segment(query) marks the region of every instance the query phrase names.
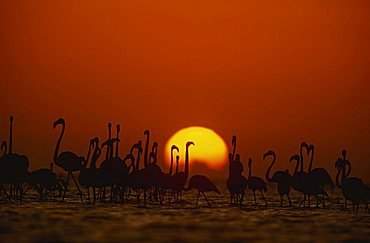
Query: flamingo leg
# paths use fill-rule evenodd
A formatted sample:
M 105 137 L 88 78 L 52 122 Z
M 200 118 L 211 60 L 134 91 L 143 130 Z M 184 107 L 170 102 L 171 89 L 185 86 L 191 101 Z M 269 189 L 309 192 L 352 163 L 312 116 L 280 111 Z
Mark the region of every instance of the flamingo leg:
M 198 193 L 196 203 L 196 207 L 198 204 L 198 200 L 200 195 L 200 191 L 198 191 Z
M 81 191 L 79 186 L 76 180 L 73 175 L 73 173 L 71 173 L 71 176 L 73 180 L 74 181 L 77 188 L 79 192 L 81 201 L 82 203 L 82 191 Z
M 261 194 L 263 199 L 265 202 L 265 206 L 267 206 L 267 202 L 262 191 L 263 190 L 259 190 Z
M 93 204 L 97 203 L 96 202 L 96 191 L 95 187 L 92 187 L 93 195 Z
M 255 190 L 253 190 L 254 199 L 255 203 L 256 206 L 257 204 L 256 199 Z
M 202 192 L 203 195 L 208 204 L 209 208 L 210 206 L 210 205 L 209 201 L 204 192 Z
M 306 194 L 304 194 L 304 197 L 302 201 L 299 206 L 300 208 L 302 205 L 303 204 L 305 208 Z
M 287 194 L 288 199 L 289 203 L 289 207 L 291 207 L 291 200 L 289 194 Z

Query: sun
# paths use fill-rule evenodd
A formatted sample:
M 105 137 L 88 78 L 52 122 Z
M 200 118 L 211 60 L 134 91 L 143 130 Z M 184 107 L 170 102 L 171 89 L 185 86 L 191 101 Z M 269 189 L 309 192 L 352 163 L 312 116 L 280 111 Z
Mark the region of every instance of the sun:
M 184 128 L 178 131 L 173 135 L 169 138 L 164 148 L 164 157 L 166 162 L 168 166 L 170 165 L 171 151 L 171 146 L 176 145 L 180 150 L 179 157 L 180 155 L 179 166 L 181 168 L 183 168 L 185 159 L 185 145 L 187 141 L 192 141 L 195 143 L 195 147 L 190 147 L 189 151 L 190 159 L 190 167 L 192 163 L 201 163 L 205 164 L 208 168 L 213 169 L 219 169 L 224 166 L 227 160 L 227 153 L 228 149 L 224 141 L 221 136 L 211 129 L 203 127 L 197 126 L 190 127 Z M 174 167 L 175 165 L 175 158 L 174 160 Z M 174 153 L 174 159 L 176 155 Z

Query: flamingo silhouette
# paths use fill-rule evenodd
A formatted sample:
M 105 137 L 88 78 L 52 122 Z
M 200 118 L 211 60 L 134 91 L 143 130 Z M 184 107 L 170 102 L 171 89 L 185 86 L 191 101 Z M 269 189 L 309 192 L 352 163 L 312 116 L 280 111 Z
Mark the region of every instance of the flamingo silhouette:
M 198 190 L 198 193 L 196 202 L 196 206 L 198 205 L 198 201 L 200 194 L 201 193 L 202 193 L 209 206 L 210 206 L 209 200 L 207 198 L 205 194 L 205 192 L 213 192 L 211 191 L 218 193 L 220 196 L 220 192 L 212 181 L 207 177 L 203 175 L 195 175 L 190 178 L 188 188 L 185 190 L 187 191 L 194 188 Z
M 119 157 L 118 152 L 119 145 L 117 144 L 120 142 L 119 135 L 120 129 L 120 125 L 117 125 L 117 133 L 116 138 L 111 138 L 111 123 L 108 123 L 108 140 L 103 143 L 102 148 L 107 145 L 106 159 L 101 163 L 100 168 L 100 173 L 102 181 L 102 185 L 103 189 L 101 201 L 105 201 L 105 195 L 106 185 L 111 187 L 110 201 L 114 201 L 118 193 L 122 203 L 125 196 L 123 196 L 124 190 L 128 182 L 128 178 L 129 170 L 127 166 L 123 160 Z M 113 153 L 113 146 L 116 141 L 116 153 L 113 158 L 114 151 Z
M 173 152 L 175 149 L 178 153 L 179 152 L 179 148 L 175 145 L 173 145 L 172 144 L 171 149 L 170 166 L 168 174 L 164 174 L 163 179 L 163 183 L 165 188 L 165 192 L 162 195 L 162 199 L 161 199 L 163 202 L 163 197 L 164 197 L 167 190 L 171 190 L 170 195 L 169 204 L 171 201 L 172 197 L 175 193 L 174 179 L 174 175 L 172 175 L 173 167 Z M 176 167 L 176 171 L 175 175 L 178 171 L 178 167 Z M 177 161 L 177 166 L 178 164 L 178 159 Z
M 143 151 L 142 146 L 142 141 L 140 140 L 135 144 L 133 145 L 131 149 L 130 154 L 133 154 L 133 150 L 136 149 L 138 151 L 136 159 L 136 166 L 134 162 L 133 165 L 133 169 L 131 174 L 130 175 L 130 184 L 132 188 L 136 191 L 137 195 L 137 201 L 140 206 L 140 197 L 141 193 L 144 193 L 144 205 L 146 208 L 146 194 L 148 190 L 148 180 L 149 182 L 147 170 L 143 169 L 139 169 L 140 163 L 140 158 Z
M 89 143 L 89 147 L 87 155 L 85 161 L 84 159 L 83 167 L 80 173 L 79 178 L 79 184 L 82 186 L 87 188 L 88 196 L 88 200 L 90 203 L 90 194 L 89 190 L 91 182 L 90 175 L 91 171 L 90 173 L 89 167 L 88 169 L 87 166 L 89 162 L 91 150 L 95 146 L 95 148 L 94 152 L 96 153 L 97 146 L 96 146 L 96 140 L 98 144 L 98 138 L 93 138 L 95 139 L 91 139 Z M 95 194 L 94 192 L 94 196 L 95 198 Z
M 278 184 L 278 191 L 280 195 L 280 206 L 284 205 L 283 204 L 283 199 L 284 195 L 286 195 L 288 199 L 289 203 L 289 206 L 291 206 L 291 200 L 289 195 L 290 191 L 290 187 L 292 182 L 292 178 L 290 175 L 288 170 L 282 171 L 278 171 L 274 172 L 272 177 L 269 176 L 272 168 L 276 161 L 276 155 L 274 151 L 270 150 L 264 154 L 263 157 L 264 161 L 267 157 L 271 157 L 273 158 L 270 165 L 267 170 L 265 176 L 266 180 L 269 182 L 273 182 Z
M 230 204 L 236 203 L 238 197 L 239 199 L 239 205 L 242 205 L 244 197 L 245 197 L 245 189 L 247 185 L 247 180 L 242 174 L 243 170 L 244 170 L 242 162 L 240 162 L 240 155 L 238 154 L 236 155 L 235 160 L 236 161 L 232 161 L 233 156 L 230 152 L 229 155 L 229 175 L 227 179 L 226 184 L 230 194 Z
M 312 169 L 312 167 L 314 156 L 314 145 L 310 145 L 308 148 L 308 153 L 311 153 L 311 157 L 310 162 L 308 169 L 308 175 L 310 178 L 314 183 L 319 185 L 324 192 L 324 186 L 327 185 L 331 186 L 331 188 L 334 188 L 334 184 L 328 172 L 323 168 L 316 168 Z M 323 200 L 322 202 L 324 207 L 325 205 L 325 196 L 323 193 Z
M 74 153 L 69 151 L 65 151 L 59 154 L 59 150 L 60 146 L 65 130 L 65 120 L 62 118 L 60 118 L 54 122 L 53 126 L 54 130 L 57 126 L 61 125 L 62 129 L 58 140 L 56 146 L 54 154 L 54 163 L 68 173 L 67 178 L 67 186 L 69 181 L 69 177 L 71 177 L 75 184 L 79 192 L 81 203 L 82 201 L 82 192 L 78 184 L 77 180 L 73 177 L 73 172 L 81 171 L 83 168 L 83 161 L 85 161 L 84 157 L 82 156 L 78 156 Z M 63 195 L 62 201 L 64 200 L 64 196 Z
M 10 126 L 9 145 L 9 149 L 8 154 L 5 154 L 2 159 L 2 163 L 3 179 L 4 183 L 11 184 L 10 197 L 13 193 L 15 198 L 19 195 L 20 202 L 22 202 L 23 194 L 23 183 L 26 182 L 30 173 L 28 171 L 29 163 L 28 158 L 24 155 L 20 155 L 12 152 L 13 138 L 13 116 L 10 116 Z M 12 188 L 14 185 L 14 193 Z
M 253 159 L 249 158 L 248 163 L 249 170 L 249 174 L 247 184 L 248 189 L 249 189 L 254 192 L 253 193 L 254 197 L 255 205 L 257 205 L 255 192 L 256 190 L 260 191 L 261 194 L 263 199 L 265 202 L 265 206 L 267 206 L 267 202 L 262 191 L 263 189 L 266 193 L 268 189 L 267 190 L 266 184 L 263 180 L 262 178 L 258 177 L 252 176 L 252 160 Z
M 303 148 L 306 148 L 307 152 L 307 154 L 309 154 L 309 150 L 308 146 L 306 142 L 302 142 L 300 146 L 300 155 L 293 155 L 290 159 L 290 163 L 295 160 L 297 162 L 294 171 L 292 178 L 292 188 L 297 191 L 303 193 L 304 197 L 301 203 L 302 206 L 302 203 L 305 207 L 306 198 L 308 193 L 308 188 L 309 180 L 308 175 L 303 169 Z M 310 200 L 308 200 L 308 204 L 310 207 Z
M 342 190 L 343 195 L 346 200 L 352 201 L 353 211 L 358 211 L 361 200 L 365 202 L 367 207 L 367 202 L 369 198 L 368 196 L 370 191 L 370 188 L 363 183 L 362 180 L 356 177 L 352 177 L 348 178 L 351 171 L 351 166 L 350 162 L 346 158 L 346 150 L 342 150 L 342 158 L 338 158 L 335 164 L 335 168 L 337 169 L 336 182 L 337 187 Z M 347 174 L 344 170 L 347 165 L 349 168 Z M 339 177 L 341 174 L 341 183 L 339 183 Z
M 48 192 L 55 192 L 55 190 L 59 190 L 59 197 L 61 197 L 62 193 L 62 191 L 66 192 L 67 188 L 64 182 L 63 181 L 58 179 L 56 174 L 53 170 L 53 163 L 50 163 L 50 168 L 45 168 L 39 169 L 30 173 L 30 175 L 28 179 L 28 184 L 38 192 L 40 197 L 39 196 L 40 200 L 45 199 L 47 199 Z
M 195 145 L 194 142 L 190 141 L 189 140 L 186 144 L 185 155 L 185 168 L 184 172 L 180 172 L 176 173 L 173 177 L 174 187 L 176 192 L 180 195 L 180 199 L 182 199 L 182 192 L 184 189 L 185 184 L 187 181 L 189 174 L 189 148 L 192 144 L 193 146 Z

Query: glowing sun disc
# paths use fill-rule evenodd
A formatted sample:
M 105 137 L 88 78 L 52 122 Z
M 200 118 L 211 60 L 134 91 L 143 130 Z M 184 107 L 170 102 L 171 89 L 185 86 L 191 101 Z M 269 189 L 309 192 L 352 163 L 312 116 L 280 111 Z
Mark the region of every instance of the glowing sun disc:
M 171 149 L 171 145 L 176 145 L 180 150 L 179 157 L 180 155 L 179 166 L 181 168 L 183 168 L 185 159 L 185 145 L 187 141 L 193 141 L 196 145 L 189 147 L 189 156 L 190 168 L 192 163 L 203 163 L 208 167 L 212 169 L 218 169 L 222 167 L 226 163 L 228 150 L 226 145 L 224 141 L 221 136 L 214 131 L 208 128 L 197 126 L 193 126 L 182 129 L 178 131 L 173 135 L 169 138 L 164 148 L 164 154 L 165 160 L 168 166 L 170 165 Z M 176 158 L 177 153 L 178 152 L 174 151 L 174 161 L 173 168 L 175 168 Z

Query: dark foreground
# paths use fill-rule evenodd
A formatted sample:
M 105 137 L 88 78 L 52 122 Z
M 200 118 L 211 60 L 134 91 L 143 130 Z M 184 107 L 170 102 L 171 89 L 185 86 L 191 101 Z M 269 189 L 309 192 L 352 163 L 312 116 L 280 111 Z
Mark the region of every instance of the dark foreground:
M 10 203 L 2 200 L 0 206 L 0 242 L 39 241 L 56 241 L 60 242 L 77 241 L 173 241 L 181 242 L 196 241 L 276 241 L 284 242 L 295 241 L 350 241 L 355 240 L 370 241 L 370 214 L 361 206 L 359 213 L 352 213 L 348 204 L 348 209 L 344 208 L 342 199 L 338 191 L 331 191 L 331 200 L 327 204 L 326 209 L 308 208 L 297 208 L 300 195 L 293 194 L 293 201 L 294 207 L 279 207 L 279 197 L 275 193 L 275 188 L 270 188 L 267 194 L 269 205 L 265 208 L 259 200 L 260 206 L 253 206 L 251 192 L 247 196 L 247 200 L 242 208 L 229 206 L 228 193 L 224 190 L 221 196 L 210 193 L 209 198 L 212 204 L 209 208 L 202 199 L 198 207 L 194 206 L 196 191 L 185 192 L 183 201 L 161 206 L 156 203 L 149 204 L 147 208 L 138 207 L 133 200 L 123 205 L 92 205 L 79 203 L 77 196 L 63 203 L 57 202 L 38 202 L 33 199 L 29 199 L 21 205 Z

